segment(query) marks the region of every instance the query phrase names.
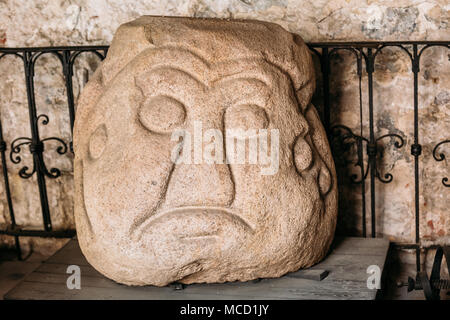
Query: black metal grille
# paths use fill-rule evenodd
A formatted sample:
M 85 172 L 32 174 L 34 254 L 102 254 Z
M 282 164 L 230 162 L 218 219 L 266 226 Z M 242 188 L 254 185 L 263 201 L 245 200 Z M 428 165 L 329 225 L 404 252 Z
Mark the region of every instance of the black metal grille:
M 410 60 L 413 79 L 414 118 L 413 123 L 414 128 L 413 143 L 411 147 L 411 154 L 414 159 L 415 243 L 403 246 L 416 250 L 417 272 L 421 269 L 420 256 L 420 241 L 419 160 L 422 155 L 422 146 L 419 138 L 419 127 L 418 76 L 420 72 L 420 59 L 424 51 L 431 47 L 450 47 L 450 41 L 418 41 L 414 42 L 352 42 L 310 43 L 309 47 L 320 60 L 322 76 L 323 103 L 322 120 L 332 145 L 339 147 L 350 143 L 356 146 L 357 165 L 360 171 L 359 177 L 354 175 L 351 178 L 354 183 L 361 184 L 362 210 L 362 234 L 367 237 L 366 218 L 367 213 L 366 202 L 366 182 L 368 178 L 371 236 L 376 237 L 376 208 L 375 185 L 377 180 L 383 183 L 389 183 L 394 179 L 391 173 L 381 174 L 378 168 L 380 157 L 380 145 L 385 138 L 395 139 L 394 148 L 403 148 L 405 144 L 404 138 L 394 132 L 376 137 L 374 127 L 373 74 L 375 70 L 375 59 L 384 48 L 393 47 L 402 49 Z M 10 217 L 9 226 L 4 230 L 0 230 L 0 234 L 6 234 L 14 237 L 17 251 L 20 257 L 19 236 L 60 237 L 72 237 L 76 230 L 53 230 L 47 195 L 46 179 L 57 179 L 61 173 L 58 168 L 47 168 L 43 158 L 46 141 L 53 140 L 60 144 L 56 151 L 61 155 L 72 150 L 72 141 L 67 142 L 57 137 L 41 139 L 39 133 L 39 124 L 46 125 L 50 118 L 44 114 L 37 115 L 33 79 L 36 60 L 44 54 L 51 54 L 56 56 L 62 64 L 66 89 L 70 128 L 73 129 L 75 114 L 75 107 L 72 83 L 74 63 L 82 52 L 92 52 L 103 61 L 108 50 L 108 46 L 86 46 L 82 47 L 11 48 L 0 48 L 0 59 L 7 55 L 13 55 L 23 60 L 28 103 L 31 133 L 31 137 L 19 137 L 13 140 L 9 148 L 10 160 L 16 164 L 21 162 L 20 152 L 27 145 L 33 157 L 33 168 L 23 166 L 19 171 L 20 178 L 28 179 L 36 173 L 42 213 L 43 230 L 28 230 L 17 225 L 15 219 L 13 202 L 11 196 L 6 159 L 8 147 L 3 138 L 1 123 L 0 124 L 0 149 L 6 198 Z M 360 131 L 358 135 L 349 128 L 343 125 L 330 125 L 330 60 L 340 51 L 350 52 L 355 58 L 359 81 Z M 362 104 L 362 86 L 363 64 L 367 75 L 369 132 L 368 138 L 363 135 Z M 445 155 L 439 151 L 443 144 L 450 143 L 448 139 L 435 142 L 432 154 L 437 162 L 445 160 Z M 446 187 L 450 187 L 448 177 L 443 177 L 441 182 Z M 367 166 L 365 165 L 364 150 L 367 155 Z
M 14 236 L 18 255 L 21 260 L 21 253 L 19 237 L 24 236 L 53 237 L 60 238 L 73 237 L 76 230 L 53 230 L 47 194 L 46 179 L 56 179 L 62 174 L 58 168 L 47 168 L 43 155 L 46 141 L 56 141 L 61 145 L 55 150 L 61 155 L 72 150 L 72 140 L 68 143 L 57 137 L 40 138 L 39 129 L 39 124 L 48 125 L 49 117 L 45 114 L 37 114 L 34 84 L 34 74 L 36 62 L 42 55 L 49 54 L 56 56 L 62 65 L 66 89 L 71 132 L 72 133 L 75 116 L 75 106 L 72 81 L 74 63 L 82 52 L 92 52 L 102 60 L 106 57 L 108 46 L 85 46 L 83 47 L 57 47 L 35 48 L 0 48 L 0 59 L 8 55 L 12 55 L 22 60 L 24 67 L 31 137 L 18 137 L 11 142 L 9 156 L 12 163 L 18 164 L 22 161 L 20 154 L 25 146 L 29 146 L 29 151 L 33 157 L 33 163 L 31 168 L 25 165 L 19 170 L 19 176 L 25 180 L 36 174 L 43 222 L 43 230 L 29 230 L 16 224 L 14 209 L 9 181 L 6 158 L 7 145 L 3 138 L 3 128 L 0 120 L 0 149 L 6 198 L 10 217 L 10 223 L 5 230 L 0 230 L 0 234 L 5 234 Z

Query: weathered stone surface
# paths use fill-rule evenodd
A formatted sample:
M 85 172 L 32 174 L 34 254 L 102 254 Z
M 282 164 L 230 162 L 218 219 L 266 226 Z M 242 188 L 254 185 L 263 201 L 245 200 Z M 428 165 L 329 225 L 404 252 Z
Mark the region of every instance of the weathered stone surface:
M 118 282 L 134 285 L 165 285 L 176 280 L 184 283 L 205 282 L 243 281 L 263 277 L 277 277 L 299 268 L 311 266 L 324 257 L 333 238 L 337 212 L 337 186 L 334 166 L 325 133 L 314 107 L 309 103 L 315 86 L 313 63 L 308 49 L 299 37 L 286 31 L 276 24 L 254 21 L 231 21 L 216 19 L 170 18 L 144 16 L 120 27 L 116 33 L 107 58 L 84 89 L 79 101 L 74 134 L 75 166 L 75 215 L 78 237 L 83 253 L 91 264 L 102 273 Z M 171 136 L 177 128 L 196 136 L 196 122 L 202 124 L 202 130 L 216 129 L 225 137 L 233 129 L 255 129 L 261 137 L 264 128 L 270 137 L 270 156 L 279 154 L 278 169 L 266 174 L 261 173 L 264 163 L 233 163 L 230 159 L 230 143 L 225 146 L 226 154 L 212 163 L 204 161 L 173 163 L 171 154 L 178 144 Z M 182 139 L 182 154 L 191 153 L 195 160 L 196 142 Z M 210 140 L 204 137 L 199 147 L 205 149 Z M 279 132 L 279 145 L 272 137 Z M 250 148 L 247 140 L 246 149 L 248 156 Z
M 275 1 L 267 0 L 169 0 L 137 0 L 130 2 L 119 0 L 54 0 L 19 1 L 5 0 L 0 2 L 0 45 L 5 47 L 110 44 L 113 34 L 119 25 L 145 14 L 172 16 L 185 16 L 253 19 L 275 22 L 291 32 L 300 34 L 305 41 L 424 40 L 448 40 L 450 8 L 446 0 L 421 1 L 415 0 L 386 1 L 382 0 L 320 0 L 316 1 L 296 0 Z M 375 129 L 378 136 L 387 133 L 395 127 L 407 138 L 406 144 L 400 151 L 392 147 L 392 141 L 386 141 L 387 147 L 381 170 L 393 173 L 394 179 L 388 186 L 377 182 L 376 205 L 378 235 L 400 242 L 414 242 L 414 202 L 413 165 L 410 150 L 413 118 L 412 77 L 409 57 L 399 49 L 391 49 L 377 57 L 374 79 Z M 419 76 L 419 95 L 420 136 L 423 152 L 420 165 L 421 189 L 420 210 L 421 238 L 424 243 L 450 243 L 450 216 L 448 212 L 448 190 L 441 184 L 441 178 L 449 176 L 449 143 L 439 149 L 447 156 L 444 162 L 436 162 L 432 157 L 432 149 L 437 142 L 448 138 L 450 103 L 447 98 L 450 74 L 448 50 L 444 48 L 429 48 L 421 56 L 421 72 Z M 44 55 L 39 58 L 34 79 L 38 111 L 49 115 L 50 123 L 40 127 L 42 137 L 57 136 L 69 143 L 70 139 L 69 119 L 61 65 L 55 56 Z M 22 61 L 12 57 L 4 57 L 0 62 L 0 114 L 7 144 L 19 136 L 30 136 Z M 359 133 L 359 108 L 358 85 L 354 56 L 340 51 L 332 60 L 331 81 L 332 123 L 343 123 Z M 62 169 L 62 177 L 48 182 L 50 209 L 55 229 L 74 228 L 72 154 L 60 156 L 49 146 L 44 154 L 47 165 Z M 42 223 L 36 177 L 25 180 L 18 177 L 18 172 L 23 165 L 32 165 L 32 160 L 25 149 L 21 154 L 23 162 L 17 165 L 8 161 L 16 219 L 20 225 L 42 228 Z M 339 207 L 338 232 L 344 235 L 361 235 L 361 188 L 344 179 L 339 187 Z M 74 94 L 76 98 L 98 64 L 98 59 L 92 54 L 81 54 L 74 68 Z M 22 247 L 40 251 L 48 244 L 63 240 L 35 238 L 21 238 Z M 364 135 L 368 137 L 366 73 L 363 69 Z M 10 220 L 5 196 L 0 196 L 0 225 Z M 320 67 L 316 60 L 316 71 L 319 87 L 313 104 L 320 110 Z M 0 235 L 0 243 L 14 247 L 14 238 Z M 347 177 L 352 166 L 340 169 L 342 177 Z M 0 194 L 4 195 L 1 177 Z M 366 201 L 370 197 L 367 184 Z M 386 61 L 390 67 L 382 67 Z

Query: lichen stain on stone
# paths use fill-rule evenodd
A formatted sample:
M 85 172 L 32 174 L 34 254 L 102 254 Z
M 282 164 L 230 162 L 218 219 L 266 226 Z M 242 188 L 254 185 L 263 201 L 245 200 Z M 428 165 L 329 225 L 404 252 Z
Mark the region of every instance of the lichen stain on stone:
M 413 33 L 416 27 L 417 23 L 416 21 L 419 14 L 419 10 L 413 7 L 397 8 L 384 8 L 379 6 L 370 8 L 369 12 L 372 12 L 372 15 L 369 15 L 368 20 L 362 24 L 361 31 L 370 38 L 380 40 L 392 34 L 401 34 L 405 37 Z

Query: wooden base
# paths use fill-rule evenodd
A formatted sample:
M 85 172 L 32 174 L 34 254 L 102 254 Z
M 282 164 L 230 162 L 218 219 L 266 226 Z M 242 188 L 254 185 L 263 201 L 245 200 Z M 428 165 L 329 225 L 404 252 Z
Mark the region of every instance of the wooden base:
M 367 268 L 372 265 L 378 266 L 382 272 L 384 267 L 390 243 L 385 239 L 361 238 L 341 238 L 335 240 L 329 255 L 320 263 L 306 270 L 302 270 L 274 279 L 263 279 L 259 281 L 239 282 L 220 284 L 198 284 L 183 286 L 156 287 L 152 286 L 138 287 L 131 287 L 119 284 L 106 278 L 90 266 L 80 251 L 77 240 L 73 239 L 69 243 L 30 274 L 17 286 L 5 295 L 4 299 L 138 299 L 174 299 L 181 300 L 204 299 L 228 299 L 232 300 L 261 299 L 346 299 L 371 300 L 377 297 L 378 289 L 368 289 L 367 282 L 368 278 L 371 274 L 367 273 Z M 67 289 L 67 279 L 71 274 L 66 273 L 69 265 L 78 265 L 81 270 L 81 289 Z

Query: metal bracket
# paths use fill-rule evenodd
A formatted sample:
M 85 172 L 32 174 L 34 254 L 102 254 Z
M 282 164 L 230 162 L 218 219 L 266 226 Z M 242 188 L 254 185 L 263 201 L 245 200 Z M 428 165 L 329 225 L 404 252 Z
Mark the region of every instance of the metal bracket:
M 441 279 L 440 275 L 442 260 L 443 256 L 445 256 L 446 262 L 450 274 L 450 246 L 439 246 L 437 249 L 434 260 L 431 275 L 429 279 L 426 271 L 418 272 L 415 280 L 408 276 L 408 292 L 411 292 L 413 290 L 423 290 L 426 300 L 440 300 L 440 290 L 450 290 L 450 279 Z

